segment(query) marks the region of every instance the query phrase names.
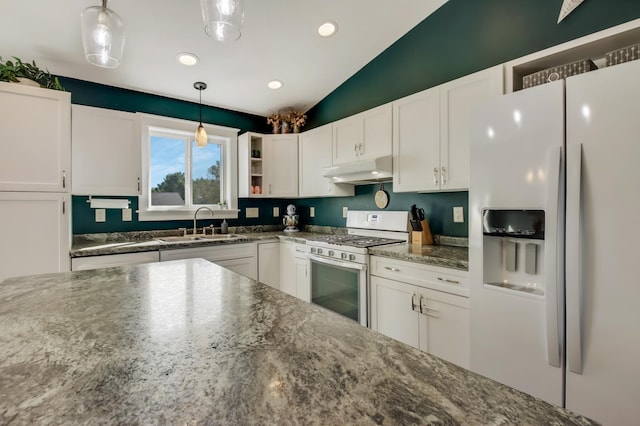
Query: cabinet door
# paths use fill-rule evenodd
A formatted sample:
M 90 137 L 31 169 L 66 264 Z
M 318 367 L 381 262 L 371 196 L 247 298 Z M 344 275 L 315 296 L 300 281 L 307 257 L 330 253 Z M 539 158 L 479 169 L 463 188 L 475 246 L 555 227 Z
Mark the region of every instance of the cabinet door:
M 359 159 L 368 159 L 392 155 L 392 108 L 391 104 L 386 104 L 379 107 L 377 107 L 360 114 L 363 125 L 363 144 L 359 150 Z
M 70 164 L 71 152 L 70 142 L 71 114 L 70 93 L 66 92 L 30 87 L 14 83 L 0 82 L 0 147 L 0 191 L 17 191 L 66 192 L 71 184 Z
M 302 300 L 311 303 L 311 288 L 310 281 L 308 275 L 308 262 L 306 258 L 296 257 L 294 260 L 295 273 L 296 289 L 296 296 Z
M 333 139 L 333 165 L 357 160 L 358 152 L 363 142 L 363 134 L 364 132 L 362 119 L 357 115 L 334 122 L 332 125 Z
M 354 196 L 354 185 L 339 185 L 335 184 L 328 179 L 322 176 L 321 169 L 332 165 L 332 126 L 328 124 L 300 134 L 299 139 L 299 197 L 308 197 L 345 196 Z
M 417 304 L 419 299 L 416 293 L 416 287 L 388 279 L 375 276 L 371 276 L 371 311 L 372 329 L 416 348 L 420 347 L 419 313 L 412 310 L 412 297 L 416 296 L 415 300 Z
M 451 295 L 446 293 L 423 289 L 420 300 L 423 314 L 427 316 L 426 326 L 427 330 L 423 334 L 426 338 L 425 350 L 429 353 L 465 368 L 469 368 L 470 336 L 469 299 L 464 297 Z
M 263 139 L 263 166 L 265 178 L 262 190 L 264 196 L 273 197 L 298 197 L 298 143 L 296 134 L 285 134 L 283 135 L 265 135 Z
M 70 271 L 69 251 L 70 247 L 70 232 L 69 195 L 61 193 L 0 192 L 0 261 L 0 281 L 11 276 L 15 276 Z
M 467 190 L 469 185 L 470 118 L 470 114 L 479 103 L 492 97 L 503 94 L 503 69 L 501 65 L 453 81 L 440 87 L 441 125 L 440 177 L 442 190 Z
M 138 195 L 140 191 L 140 179 L 141 173 L 140 150 L 141 144 L 139 139 L 136 115 L 131 113 L 77 105 L 72 106 L 72 140 L 73 145 L 72 156 L 73 178 L 72 193 L 79 195 L 104 195 L 111 196 Z
M 297 296 L 296 273 L 294 262 L 295 252 L 295 246 L 293 243 L 285 242 L 280 242 L 280 290 L 293 296 Z
M 409 192 L 435 190 L 439 189 L 440 127 L 440 97 L 438 88 L 433 88 L 409 96 L 393 102 L 393 192 Z
M 244 258 L 223 260 L 219 260 L 212 262 L 218 265 L 222 266 L 237 273 L 257 281 L 257 262 L 255 257 L 247 257 L 249 258 Z
M 272 242 L 268 243 L 258 243 L 258 280 L 263 283 L 275 288 L 280 288 L 280 265 L 279 261 L 280 257 L 279 253 L 280 251 L 280 242 Z
M 141 252 L 121 254 L 94 256 L 74 258 L 71 259 L 71 265 L 73 271 L 129 265 L 135 265 L 147 263 L 158 262 L 159 260 L 159 251 L 151 251 L 149 252 Z

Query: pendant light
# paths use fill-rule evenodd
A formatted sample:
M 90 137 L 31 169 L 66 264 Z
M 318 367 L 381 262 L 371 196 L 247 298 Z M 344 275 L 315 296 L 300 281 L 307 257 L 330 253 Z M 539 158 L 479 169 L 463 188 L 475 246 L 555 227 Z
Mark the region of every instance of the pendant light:
M 244 6 L 245 0 L 201 0 L 201 9 L 203 18 L 205 25 L 205 31 L 207 35 L 221 42 L 234 41 L 239 39 L 241 35 L 241 26 L 243 22 L 244 14 Z
M 195 133 L 195 141 L 197 146 L 202 147 L 206 146 L 208 142 L 208 138 L 205 129 L 202 124 L 202 90 L 205 90 L 207 87 L 206 83 L 202 82 L 194 82 L 194 88 L 200 91 L 200 103 L 199 101 L 200 108 L 200 114 L 199 125 Z
M 102 0 L 102 5 L 89 7 L 81 13 L 81 26 L 83 46 L 86 59 L 91 63 L 97 66 L 108 68 L 115 68 L 119 66 L 123 53 L 125 38 L 124 24 L 119 16 L 113 11 L 107 8 L 107 0 Z

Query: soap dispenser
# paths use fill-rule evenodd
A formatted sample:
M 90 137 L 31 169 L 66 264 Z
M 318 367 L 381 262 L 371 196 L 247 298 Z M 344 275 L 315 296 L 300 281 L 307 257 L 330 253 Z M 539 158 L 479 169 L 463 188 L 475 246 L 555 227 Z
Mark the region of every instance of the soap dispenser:
M 221 234 L 227 234 L 228 232 L 228 222 L 227 224 L 226 219 L 223 219 L 223 221 L 221 225 Z

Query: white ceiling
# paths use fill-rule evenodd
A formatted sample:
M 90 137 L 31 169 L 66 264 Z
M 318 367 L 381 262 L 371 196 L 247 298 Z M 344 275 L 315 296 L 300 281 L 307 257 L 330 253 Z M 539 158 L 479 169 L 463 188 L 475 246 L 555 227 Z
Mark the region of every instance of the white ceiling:
M 37 65 L 55 74 L 189 101 L 198 102 L 198 92 L 193 87 L 194 81 L 205 81 L 209 88 L 202 93 L 204 104 L 265 116 L 272 112 L 291 107 L 306 111 L 326 96 L 371 60 L 448 0 L 247 0 L 242 35 L 238 41 L 228 44 L 220 43 L 205 35 L 199 0 L 110 0 L 107 6 L 121 16 L 125 24 L 126 38 L 124 57 L 119 69 L 104 69 L 91 65 L 84 58 L 80 33 L 80 14 L 86 7 L 100 5 L 100 0 L 0 0 L 0 54 L 4 61 L 15 55 L 25 61 L 35 60 Z M 316 34 L 317 27 L 328 19 L 338 23 L 339 29 L 336 35 L 323 39 Z M 196 54 L 200 59 L 198 66 L 186 67 L 177 63 L 176 54 L 187 51 Z M 267 82 L 273 79 L 283 80 L 284 86 L 276 91 L 266 88 Z

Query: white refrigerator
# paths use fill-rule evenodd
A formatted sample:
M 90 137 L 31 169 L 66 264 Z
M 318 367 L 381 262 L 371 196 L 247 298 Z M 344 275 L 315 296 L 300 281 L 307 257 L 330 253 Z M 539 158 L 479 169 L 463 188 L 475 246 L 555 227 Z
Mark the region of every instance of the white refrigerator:
M 640 225 L 636 220 L 640 206 L 640 60 L 599 70 L 509 94 L 486 103 L 473 114 L 469 198 L 469 246 L 471 342 L 471 370 L 605 424 L 625 425 L 640 424 L 640 259 L 636 246 L 640 241 Z

